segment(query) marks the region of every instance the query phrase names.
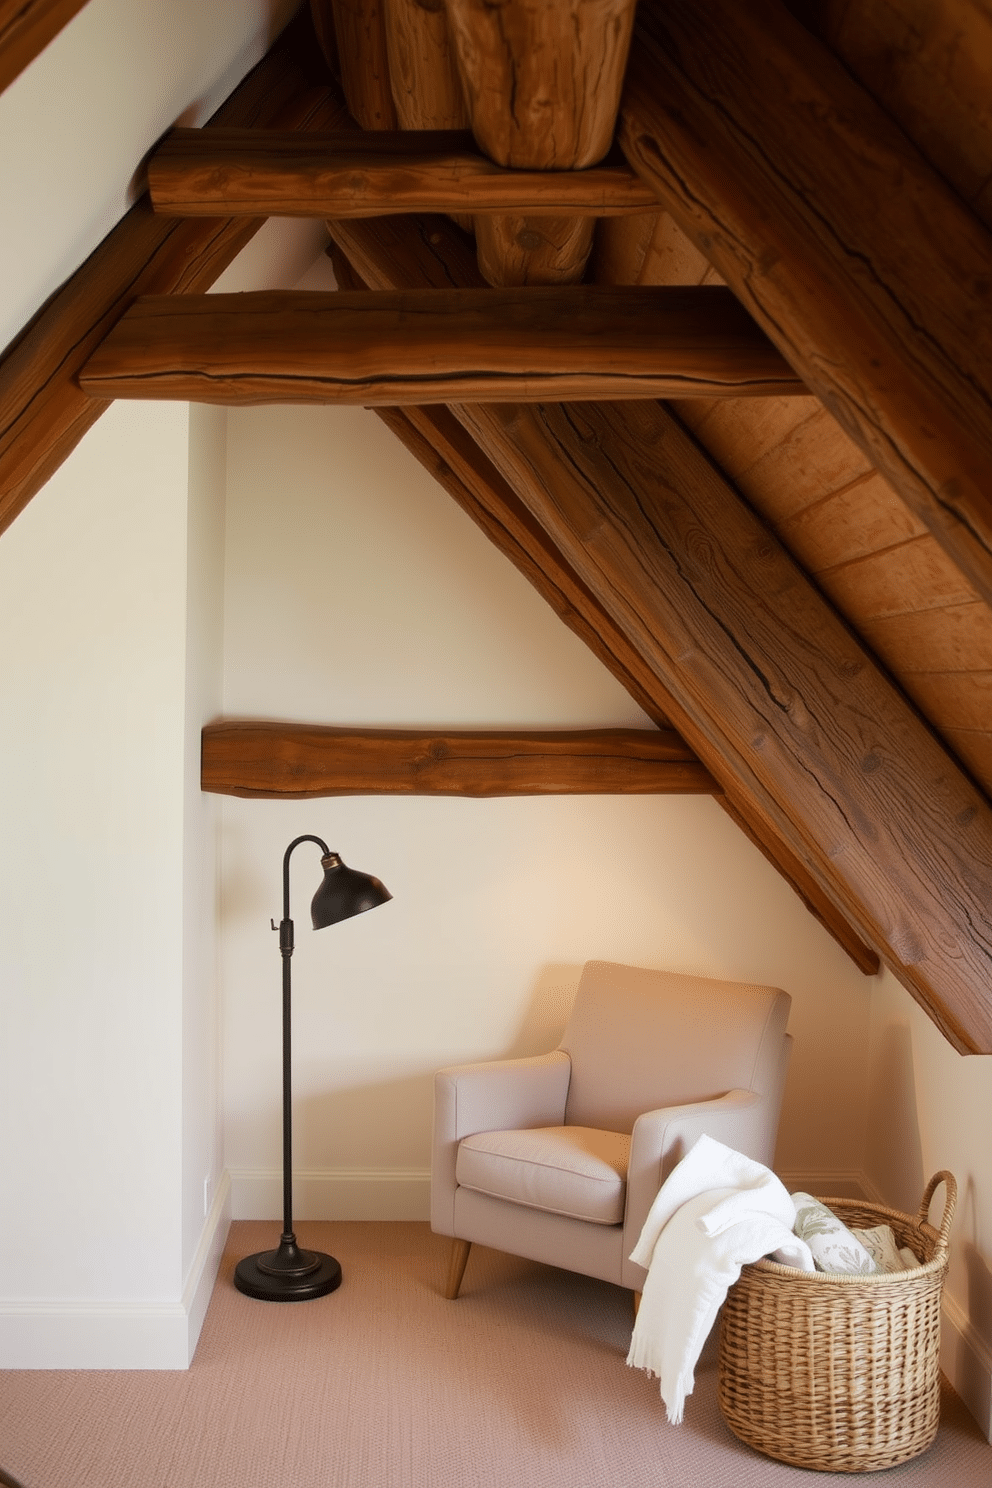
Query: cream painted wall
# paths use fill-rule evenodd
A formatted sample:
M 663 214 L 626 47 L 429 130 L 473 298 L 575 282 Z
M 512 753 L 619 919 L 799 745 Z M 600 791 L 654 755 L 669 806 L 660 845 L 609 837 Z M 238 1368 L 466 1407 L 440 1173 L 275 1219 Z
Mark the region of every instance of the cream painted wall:
M 307 902 L 320 877 L 317 849 L 301 848 L 294 857 L 296 1166 L 304 1172 L 301 1213 L 372 1203 L 375 1174 L 420 1173 L 427 1167 L 432 1073 L 446 1061 L 539 1051 L 557 1042 L 582 961 L 598 956 L 777 983 L 792 992 L 797 1043 L 780 1146 L 780 1165 L 801 1175 L 849 1172 L 862 1143 L 870 985 L 713 801 L 706 798 L 589 797 L 493 800 L 354 798 L 283 803 L 224 799 L 221 948 L 224 1001 L 226 1159 L 235 1179 L 235 1212 L 278 1213 L 278 1186 L 248 1180 L 279 1169 L 279 955 L 268 917 L 279 918 L 281 857 L 288 842 L 303 831 L 321 835 L 353 865 L 381 876 L 396 898 L 382 909 L 313 937 L 307 925 Z M 559 727 L 648 724 L 629 696 L 370 412 L 269 408 L 229 412 L 224 712 L 342 724 Z M 358 1172 L 370 1179 L 365 1200 L 351 1179 Z
M 0 280 L 5 288 L 0 313 L 0 347 L 4 346 L 56 288 L 92 250 L 142 190 L 142 159 L 161 134 L 176 123 L 198 125 L 206 119 L 264 52 L 298 6 L 298 0 L 91 0 L 0 97 L 0 200 L 5 204 L 0 242 Z
M 870 1098 L 866 1123 L 865 1166 L 870 1185 L 882 1201 L 905 1212 L 916 1212 L 926 1183 L 933 1174 L 945 1168 L 953 1173 L 959 1186 L 959 1200 L 951 1236 L 951 1262 L 945 1293 L 945 1311 L 950 1317 L 951 1333 L 945 1340 L 944 1365 L 988 1435 L 992 1433 L 992 1162 L 989 1144 L 989 1126 L 992 1109 L 992 1057 L 962 1057 L 955 1052 L 905 990 L 888 973 L 880 979 L 872 1003 L 871 1030 Z M 938 1223 L 945 1194 L 941 1187 L 931 1208 Z
M 115 405 L 0 541 L 0 674 L 4 678 L 0 783 L 0 994 L 3 998 L 0 1088 L 4 1105 L 2 1266 L 7 1299 L 99 1303 L 177 1299 L 181 1288 L 181 1027 L 186 544 L 187 410 L 183 405 Z

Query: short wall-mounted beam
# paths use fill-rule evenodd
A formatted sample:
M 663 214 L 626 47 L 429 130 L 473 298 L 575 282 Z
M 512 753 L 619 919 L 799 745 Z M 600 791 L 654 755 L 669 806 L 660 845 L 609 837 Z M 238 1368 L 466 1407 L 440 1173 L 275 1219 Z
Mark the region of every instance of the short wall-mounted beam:
M 421 211 L 471 214 L 528 213 L 606 216 L 658 212 L 657 196 L 628 165 L 619 163 L 577 171 L 510 170 L 494 164 L 476 148 L 471 134 L 460 131 L 341 132 L 320 136 L 291 131 L 174 129 L 149 160 L 148 181 L 154 211 L 167 217 L 265 215 L 345 218 L 379 216 Z
M 585 286 L 512 290 L 462 289 L 372 293 L 263 292 L 251 294 L 144 297 L 120 320 L 83 369 L 79 383 L 91 397 L 186 400 L 234 405 L 266 403 L 388 405 L 482 402 L 801 394 L 803 385 L 729 292 L 721 288 L 626 288 Z
M 476 797 L 559 794 L 713 794 L 719 791 L 711 776 L 673 730 L 473 731 L 341 728 L 234 719 L 207 725 L 202 732 L 201 786 L 204 791 L 243 797 L 302 798 L 342 795 L 444 795 Z

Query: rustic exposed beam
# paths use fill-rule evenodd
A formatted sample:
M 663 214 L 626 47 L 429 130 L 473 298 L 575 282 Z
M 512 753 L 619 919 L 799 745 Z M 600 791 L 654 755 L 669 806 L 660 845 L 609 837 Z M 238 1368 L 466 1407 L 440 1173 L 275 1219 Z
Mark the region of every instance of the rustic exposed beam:
M 76 374 L 110 328 L 139 294 L 205 290 L 259 228 L 263 219 L 206 219 L 185 222 L 156 218 L 143 196 L 3 354 L 0 364 L 0 532 L 4 529 L 57 468 L 107 406 L 106 400 L 83 393 Z M 207 126 L 334 130 L 343 127 L 348 118 L 337 94 L 313 68 L 316 47 L 309 22 L 293 22 L 263 61 L 247 76 Z
M 230 404 L 277 403 L 411 404 L 561 397 L 588 399 L 801 394 L 802 385 L 727 289 L 638 289 L 585 286 L 560 289 L 412 291 L 380 294 L 288 292 L 142 297 L 119 321 L 82 370 L 79 383 L 92 397 L 163 398 Z
M 461 129 L 468 127 L 469 120 L 450 37 L 444 0 L 387 0 L 385 11 L 386 43 L 391 91 L 400 127 L 406 130 Z
M 777 542 L 676 421 L 660 405 L 612 405 L 463 408 L 466 424 L 592 589 L 683 703 L 737 785 L 758 802 L 792 848 L 819 871 L 823 887 L 879 947 L 886 961 L 960 1052 L 992 1053 L 992 808 Z
M 867 975 L 878 971 L 879 960 L 799 856 L 786 846 L 774 825 L 724 771 L 721 759 L 680 703 L 578 575 L 552 539 L 474 441 L 446 409 L 379 410 L 395 431 L 576 633 L 580 635 L 660 727 L 671 721 L 723 785 L 726 793 L 716 798 L 796 891 L 813 914 Z M 331 223 L 337 273 L 351 287 L 397 288 L 406 285 L 477 285 L 481 276 L 466 240 L 440 217 Z
M 267 215 L 351 218 L 416 212 L 485 213 L 558 212 L 600 216 L 658 212 L 657 197 L 625 163 L 593 168 L 582 172 L 503 170 L 477 151 L 470 133 L 439 131 L 361 133 L 354 131 L 321 136 L 279 131 L 175 129 L 157 148 L 148 165 L 148 183 L 154 211 L 165 216 Z
M 992 960 L 992 810 L 812 584 L 672 415 L 654 403 L 551 407 L 460 407 L 455 412 L 676 703 L 668 716 L 764 843 L 779 841 L 805 867 L 821 891 L 888 963 L 958 1050 L 992 1052 L 992 1006 L 987 991 Z M 444 252 L 440 220 L 413 232 L 405 259 L 398 254 L 399 218 L 389 222 L 332 224 L 333 235 L 368 283 L 431 269 Z
M 633 19 L 635 0 L 505 0 L 496 6 L 488 0 L 447 0 L 447 16 L 473 132 L 481 148 L 500 165 L 542 170 L 578 169 L 600 162 L 612 143 Z M 494 285 L 572 283 L 581 280 L 592 245 L 593 225 L 589 219 L 555 214 L 550 207 L 532 216 L 488 216 L 475 222 L 480 267 L 487 280 Z
M 331 51 L 329 40 L 332 33 L 336 39 L 336 58 L 342 86 L 349 111 L 364 130 L 396 129 L 397 119 L 390 86 L 384 6 L 386 0 L 310 0 L 317 31 L 322 40 L 326 53 Z
M 245 797 L 294 798 L 346 795 L 448 795 L 478 797 L 557 794 L 707 794 L 716 790 L 714 781 L 673 731 L 634 730 L 532 731 L 468 731 L 341 728 L 287 723 L 231 720 L 209 725 L 202 730 L 201 785 L 204 791 Z
M 4 90 L 86 4 L 88 0 L 0 0 L 0 93 Z
M 629 158 L 818 395 L 927 526 L 986 600 L 992 602 L 992 317 L 989 313 L 992 236 L 846 69 L 776 0 L 659 1 L 643 11 L 631 57 L 622 111 L 621 142 Z

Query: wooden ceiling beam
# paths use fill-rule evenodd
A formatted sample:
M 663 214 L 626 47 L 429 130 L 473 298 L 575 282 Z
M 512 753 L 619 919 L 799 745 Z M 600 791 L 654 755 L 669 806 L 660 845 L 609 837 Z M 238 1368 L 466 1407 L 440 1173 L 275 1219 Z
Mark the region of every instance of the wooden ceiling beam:
M 612 144 L 636 0 L 505 0 L 496 6 L 488 0 L 446 0 L 447 20 L 472 129 L 480 148 L 500 165 L 533 170 L 573 170 L 595 165 L 605 157 Z M 496 286 L 576 283 L 581 281 L 592 246 L 594 225 L 590 218 L 553 214 L 550 206 L 532 215 L 480 216 L 475 228 L 480 269 L 487 281 Z
M 504 475 L 687 711 L 723 764 L 718 774 L 755 802 L 831 893 L 959 1052 L 992 1053 L 992 808 L 811 583 L 673 417 L 657 404 L 463 408 L 459 414 Z M 707 759 L 691 732 L 688 741 Z
M 86 4 L 88 0 L 0 0 L 0 93 L 11 83 Z
M 575 570 L 556 543 L 448 408 L 377 410 L 405 443 L 548 601 L 565 622 L 580 635 L 660 727 L 672 723 L 723 786 L 724 793 L 716 798 L 794 889 L 811 912 L 866 975 L 879 970 L 879 958 L 796 852 L 786 845 L 776 827 L 724 771 L 718 754 L 696 727 L 675 690 L 670 690 Z M 481 277 L 469 243 L 441 217 L 331 223 L 337 265 L 342 254 L 350 272 L 349 287 L 397 288 L 406 285 L 478 285 Z
M 204 791 L 251 798 L 302 798 L 355 795 L 403 795 L 489 797 L 559 794 L 710 794 L 716 783 L 673 730 L 486 731 L 343 728 L 252 720 L 223 720 L 202 730 L 201 787 Z
M 261 226 L 263 218 L 176 220 L 154 217 L 146 196 L 139 200 L 5 351 L 0 362 L 0 533 L 55 471 L 108 405 L 105 398 L 89 396 L 78 385 L 77 373 L 117 319 L 140 294 L 196 292 L 208 288 Z M 347 115 L 336 91 L 314 67 L 316 45 L 307 16 L 289 26 L 260 64 L 247 76 L 207 126 L 337 130 L 347 125 Z
M 992 960 L 992 813 L 988 804 L 816 589 L 672 415 L 654 403 L 568 406 L 462 406 L 453 410 L 676 704 L 668 715 L 763 844 L 781 842 L 833 905 L 884 958 L 959 1051 L 992 1052 L 992 1006 L 987 991 Z M 332 224 L 332 234 L 365 280 L 376 285 L 440 273 L 446 232 L 437 218 L 413 228 L 403 256 L 400 220 Z M 446 272 L 459 276 L 457 245 Z
M 621 143 L 628 158 L 816 393 L 926 525 L 985 600 L 992 602 L 992 236 L 836 58 L 775 0 L 657 1 L 641 13 L 621 110 Z
M 658 212 L 657 197 L 625 162 L 579 172 L 507 170 L 495 165 L 475 148 L 472 136 L 462 131 L 437 131 L 360 133 L 353 131 L 319 136 L 287 131 L 174 129 L 148 161 L 148 184 L 154 212 L 166 216 L 266 215 L 349 218 L 420 212 L 470 213 L 570 213 L 597 217 Z
M 184 399 L 225 404 L 290 403 L 394 405 L 559 397 L 591 399 L 802 394 L 802 385 L 728 290 L 584 286 L 560 289 L 482 290 L 423 290 L 381 294 L 291 292 L 143 297 L 120 319 L 80 373 L 80 385 L 91 397 Z

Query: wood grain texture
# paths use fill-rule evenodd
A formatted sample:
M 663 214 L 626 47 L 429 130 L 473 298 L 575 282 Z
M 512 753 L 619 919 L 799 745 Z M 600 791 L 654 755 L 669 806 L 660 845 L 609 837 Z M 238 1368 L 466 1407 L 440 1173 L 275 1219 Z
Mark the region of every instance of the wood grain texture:
M 140 294 L 200 291 L 211 284 L 259 228 L 263 219 L 205 219 L 189 223 L 156 218 L 143 196 L 3 354 L 0 364 L 0 532 L 5 528 L 58 467 L 107 406 L 106 399 L 89 397 L 77 384 L 78 371 L 115 322 Z M 317 48 L 308 22 L 293 23 L 207 126 L 339 129 L 347 122 L 343 106 L 313 65 Z
M 274 402 L 376 405 L 548 398 L 649 398 L 673 394 L 773 396 L 803 390 L 776 350 L 726 289 L 629 289 L 585 286 L 565 289 L 412 291 L 375 294 L 286 292 L 142 297 L 124 315 L 80 372 L 80 385 L 93 397 L 165 398 L 231 404 Z
M 644 13 L 629 67 L 620 136 L 625 152 L 823 401 L 943 545 L 983 597 L 992 598 L 992 281 L 992 236 L 841 64 L 775 0 L 756 0 L 745 8 L 727 0 L 703 0 L 692 6 L 660 0 Z
M 439 131 L 361 133 L 353 130 L 322 136 L 286 131 L 175 129 L 167 136 L 148 162 L 148 183 L 154 212 L 167 216 L 268 215 L 348 218 L 415 212 L 520 213 L 535 210 L 599 215 L 656 212 L 655 196 L 625 162 L 578 172 L 509 171 L 495 165 L 476 149 L 470 133 Z
M 210 724 L 202 730 L 201 786 L 204 791 L 247 797 L 298 798 L 345 795 L 447 795 L 477 797 L 558 794 L 712 794 L 716 784 L 673 731 L 631 730 L 535 731 L 473 731 L 337 728 L 333 727 L 235 720 Z
M 88 0 L 0 0 L 0 93 L 4 90 L 86 4 Z
M 604 158 L 612 143 L 634 12 L 632 0 L 471 0 L 448 0 L 447 13 L 464 95 L 474 136 L 484 152 L 500 165 L 558 172 L 594 165 Z M 499 286 L 579 283 L 583 277 L 593 242 L 593 224 L 555 214 L 551 204 L 529 216 L 494 216 L 476 224 L 480 268 L 489 283 Z
M 561 549 L 474 441 L 451 437 L 451 410 L 412 409 L 387 415 L 419 420 L 418 429 L 463 483 L 477 509 L 479 524 L 550 600 L 567 621 L 570 613 L 578 617 L 577 634 L 585 626 L 599 638 L 596 652 L 622 681 L 631 676 L 637 684 L 629 690 L 656 722 L 670 720 L 725 790 L 717 799 L 783 875 L 826 929 L 868 975 L 878 970 L 878 956 L 853 928 L 851 916 L 837 908 L 837 898 L 826 893 L 803 855 L 784 842 L 780 829 L 733 777 L 680 700 L 678 683 L 671 689 L 577 573 Z M 466 240 L 442 217 L 330 223 L 337 250 L 344 254 L 363 283 L 381 289 L 421 285 L 477 285 L 481 276 Z
M 789 8 L 824 40 L 879 103 L 892 115 L 939 173 L 948 181 L 988 225 L 992 226 L 992 12 L 986 0 L 943 0 L 858 0 L 799 0 Z
M 447 0 L 447 14 L 472 129 L 481 148 L 497 163 L 520 168 L 557 169 L 581 168 L 602 161 L 612 143 L 633 23 L 633 0 L 479 0 Z
M 470 123 L 450 36 L 444 0 L 384 0 L 385 31 L 391 90 L 400 128 L 408 130 L 463 129 Z
M 361 127 L 367 130 L 396 129 L 398 123 L 390 84 L 384 6 L 384 0 L 310 0 L 319 34 L 334 32 L 339 75 L 348 110 Z
M 822 887 L 859 927 L 951 1042 L 962 1052 L 992 1052 L 992 1001 L 988 993 L 992 956 L 992 808 L 774 539 L 669 414 L 655 404 L 463 408 L 459 415 L 579 573 L 671 689 L 722 762 L 721 782 L 731 775 L 747 797 L 759 802 L 788 844 L 819 875 Z M 676 718 L 681 731 L 703 759 L 707 756 Z

